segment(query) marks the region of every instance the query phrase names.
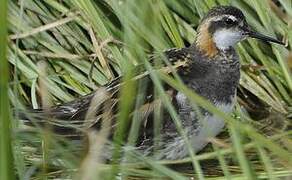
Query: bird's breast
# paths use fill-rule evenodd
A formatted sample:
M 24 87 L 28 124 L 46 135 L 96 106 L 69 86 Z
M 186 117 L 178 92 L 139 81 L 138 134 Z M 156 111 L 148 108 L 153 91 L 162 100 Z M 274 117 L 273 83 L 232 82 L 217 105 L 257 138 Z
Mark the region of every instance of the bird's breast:
M 223 129 L 225 124 L 224 120 L 219 117 L 215 114 L 210 113 L 206 110 L 202 110 L 201 118 L 190 104 L 187 97 L 182 93 L 179 92 L 176 96 L 176 100 L 178 104 L 178 113 L 180 116 L 182 123 L 184 127 L 184 130 L 187 135 L 189 141 L 194 151 L 197 152 L 204 148 L 208 144 L 209 140 L 219 134 Z M 183 138 L 179 135 L 173 137 L 166 143 L 163 151 L 162 152 L 164 158 L 169 159 L 179 159 L 184 157 L 188 155 L 188 149 Z M 214 102 L 214 105 L 220 110 L 225 113 L 231 113 L 234 106 L 236 93 L 229 97 L 231 101 L 227 103 L 225 102 Z

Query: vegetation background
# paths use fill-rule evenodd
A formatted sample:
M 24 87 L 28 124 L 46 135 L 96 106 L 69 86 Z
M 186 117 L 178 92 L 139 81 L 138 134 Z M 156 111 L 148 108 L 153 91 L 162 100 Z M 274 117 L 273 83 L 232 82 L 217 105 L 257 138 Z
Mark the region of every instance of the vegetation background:
M 191 177 L 202 179 L 275 179 L 292 177 L 291 134 L 292 100 L 292 56 L 291 52 L 292 36 L 292 0 L 146 0 L 33 0 L 1 0 L 0 5 L 0 84 L 1 154 L 0 173 L 3 179 L 75 179 L 111 179 L 116 176 L 132 179 L 147 179 L 151 178 L 184 179 Z M 217 139 L 211 140 L 211 145 L 204 152 L 179 161 L 155 161 L 149 157 L 145 158 L 134 152 L 129 154 L 133 162 L 125 163 L 116 161 L 109 163 L 102 162 L 99 157 L 104 138 L 108 132 L 104 134 L 88 132 L 88 144 L 69 140 L 38 128 L 25 127 L 18 119 L 17 114 L 18 110 L 28 107 L 38 108 L 70 101 L 93 91 L 121 74 L 126 83 L 134 75 L 134 71 L 140 65 L 150 72 L 159 96 L 165 97 L 160 83 L 167 83 L 186 93 L 191 100 L 224 118 L 227 123 L 226 132 Z M 199 97 L 175 80 L 154 70 L 148 62 L 148 55 L 158 54 L 169 48 L 187 46 L 194 42 L 197 27 L 201 17 L 212 7 L 220 4 L 231 5 L 240 8 L 253 28 L 261 33 L 277 37 L 286 43 L 286 47 L 269 44 L 250 39 L 239 44 L 237 48 L 241 58 L 242 70 L 237 105 L 232 117 L 224 114 Z M 128 115 L 131 104 L 140 103 L 135 98 L 134 88 L 138 84 L 130 83 L 121 92 L 118 121 L 122 122 L 116 136 L 122 138 L 126 130 L 123 126 L 129 122 Z M 125 137 L 128 143 L 134 143 L 138 124 L 132 123 L 129 137 Z M 170 111 L 174 110 L 166 99 L 163 103 Z M 13 108 L 14 116 L 10 116 L 12 110 L 8 111 L 9 107 Z M 6 27 L 8 32 L 6 37 Z

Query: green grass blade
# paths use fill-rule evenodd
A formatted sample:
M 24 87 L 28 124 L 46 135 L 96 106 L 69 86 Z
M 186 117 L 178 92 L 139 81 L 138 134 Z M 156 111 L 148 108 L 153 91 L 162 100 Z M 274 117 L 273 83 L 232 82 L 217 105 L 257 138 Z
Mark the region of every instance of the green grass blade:
M 0 169 L 1 179 L 10 180 L 15 179 L 15 175 L 13 158 L 13 154 L 12 143 L 13 143 L 11 135 L 11 126 L 12 128 L 11 121 L 10 116 L 11 116 L 10 112 L 10 108 L 8 96 L 8 87 L 9 73 L 7 55 L 7 13 L 8 5 L 6 0 L 0 1 L 0 25 L 1 23 L 0 30 L 0 70 L 1 74 L 0 79 L 0 133 Z
M 244 174 L 247 179 L 257 179 L 255 175 L 255 173 L 245 154 L 243 149 L 241 136 L 239 131 L 238 130 L 239 127 L 233 126 L 235 125 L 230 125 L 229 128 L 230 134 L 233 144 L 236 154 L 236 158 L 237 158 L 241 168 L 242 168 Z

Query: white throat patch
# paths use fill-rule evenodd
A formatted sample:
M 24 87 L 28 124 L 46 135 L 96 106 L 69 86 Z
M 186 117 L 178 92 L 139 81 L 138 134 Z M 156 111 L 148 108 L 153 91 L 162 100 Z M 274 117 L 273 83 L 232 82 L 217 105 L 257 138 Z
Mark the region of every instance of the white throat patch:
M 217 48 L 221 50 L 225 50 L 229 48 L 229 47 L 233 47 L 233 46 L 244 38 L 244 35 L 239 31 L 237 31 L 233 29 L 220 29 L 222 30 L 217 30 L 213 35 L 213 39 L 215 43 Z

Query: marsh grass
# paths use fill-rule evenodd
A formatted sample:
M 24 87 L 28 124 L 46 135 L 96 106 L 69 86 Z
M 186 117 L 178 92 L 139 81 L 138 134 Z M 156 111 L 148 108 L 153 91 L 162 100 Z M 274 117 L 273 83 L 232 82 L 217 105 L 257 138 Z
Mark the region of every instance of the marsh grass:
M 292 35 L 291 24 L 292 10 L 291 1 L 279 0 L 276 5 L 273 0 L 186 0 L 182 1 L 170 0 L 139 1 L 135 0 L 120 1 L 112 0 L 103 1 L 83 0 L 62 1 L 52 0 L 10 0 L 8 9 L 2 6 L 0 20 L 4 22 L 6 9 L 8 13 L 8 58 L 10 66 L 5 65 L 5 49 L 0 47 L 1 69 L 1 88 L 7 85 L 8 76 L 10 76 L 8 92 L 15 114 L 13 121 L 9 120 L 7 95 L 7 91 L 1 91 L 1 171 L 10 179 L 16 174 L 19 179 L 67 178 L 84 179 L 109 179 L 120 176 L 132 179 L 141 178 L 145 179 L 154 178 L 186 179 L 187 177 L 221 179 L 275 179 L 292 176 L 291 135 L 290 125 L 292 110 L 292 78 L 288 55 L 291 51 Z M 237 106 L 232 116 L 221 112 L 210 103 L 197 95 L 181 83 L 179 77 L 167 75 L 149 62 L 149 55 L 163 61 L 162 51 L 172 47 L 182 47 L 190 44 L 194 41 L 199 20 L 210 8 L 219 4 L 231 4 L 240 8 L 253 28 L 262 33 L 281 38 L 287 43 L 286 47 L 249 40 L 242 43 L 237 47 L 241 60 L 242 67 Z M 163 89 L 163 84 L 167 84 L 186 94 L 190 101 L 225 119 L 227 124 L 225 132 L 215 139 L 209 140 L 213 143 L 196 156 L 189 147 L 190 158 L 174 161 L 156 161 L 149 157 L 142 157 L 138 152 L 130 150 L 124 155 L 128 163 L 120 162 L 122 144 L 135 144 L 142 114 L 136 111 L 131 119 L 131 109 L 141 106 L 147 88 L 143 80 L 131 81 L 138 73 L 147 71 L 155 87 L 155 95 L 161 98 L 160 105 L 169 111 L 180 133 L 184 136 L 184 131 L 181 126 L 179 118 Z M 119 95 L 118 114 L 117 118 L 118 124 L 114 136 L 114 155 L 113 161 L 106 163 L 99 159 L 103 152 L 99 149 L 106 144 L 105 140 L 108 135 L 106 130 L 99 133 L 88 132 L 88 141 L 71 140 L 49 132 L 49 146 L 44 145 L 47 141 L 41 128 L 24 126 L 18 119 L 17 111 L 25 107 L 41 108 L 42 88 L 38 82 L 41 76 L 40 70 L 37 65 L 39 61 L 47 61 L 46 71 L 47 75 L 42 83 L 54 104 L 65 102 L 89 93 L 106 84 L 118 76 L 122 76 L 123 85 Z M 0 41 L 5 42 L 5 23 L 1 23 Z M 9 139 L 10 134 L 8 125 L 13 122 L 13 141 Z M 158 107 L 155 116 L 158 123 L 161 114 Z M 102 118 L 112 118 L 109 110 Z M 153 130 L 158 136 L 159 122 Z M 14 154 L 14 162 L 10 157 Z M 172 67 L 167 72 L 173 72 Z M 11 150 L 10 142 L 14 145 Z M 0 42 L 1 47 L 6 44 Z
M 0 30 L 0 70 L 1 74 L 0 79 L 0 132 L 0 156 L 1 160 L 0 165 L 0 173 L 3 179 L 11 179 L 15 178 L 15 173 L 13 167 L 14 167 L 13 156 L 12 143 L 11 139 L 12 134 L 10 114 L 9 104 L 8 89 L 9 71 L 7 57 L 7 38 L 7 1 L 1 1 L 0 6 L 0 21 L 1 25 Z

